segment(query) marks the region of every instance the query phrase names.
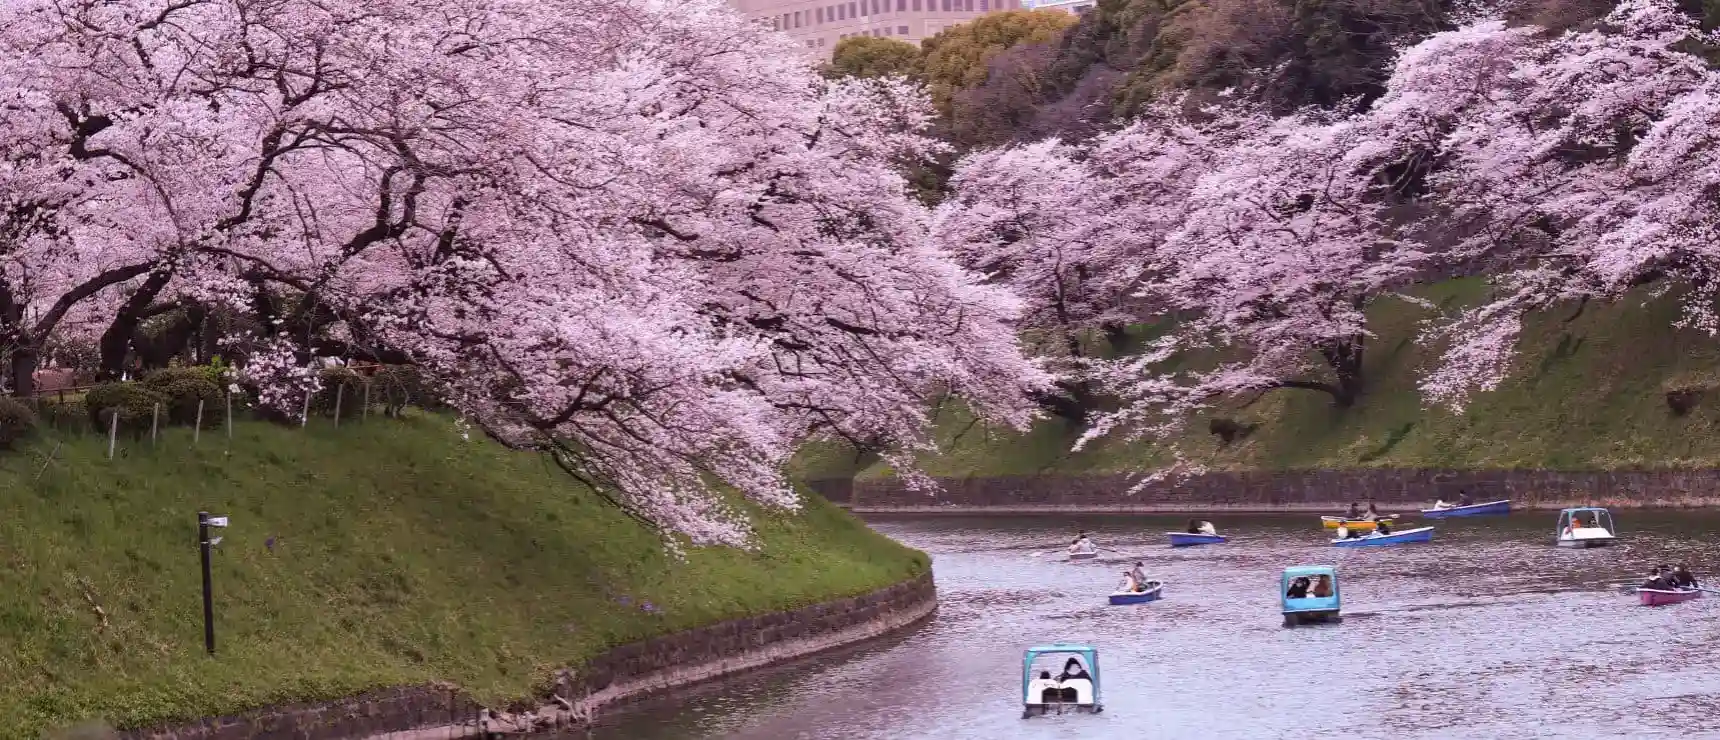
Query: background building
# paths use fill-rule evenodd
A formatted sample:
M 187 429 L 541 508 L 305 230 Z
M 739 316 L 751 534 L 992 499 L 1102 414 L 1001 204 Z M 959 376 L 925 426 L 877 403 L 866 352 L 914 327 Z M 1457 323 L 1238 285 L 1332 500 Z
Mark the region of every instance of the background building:
M 850 36 L 872 36 L 893 38 L 916 44 L 950 26 L 968 21 L 983 13 L 1024 8 L 1020 0 L 731 0 L 732 4 L 748 17 L 784 32 L 821 56 L 828 59 L 839 41 Z
M 1024 4 L 1028 9 L 1044 10 L 1051 9 L 1062 10 L 1077 15 L 1083 15 L 1097 5 L 1097 0 L 1027 0 Z

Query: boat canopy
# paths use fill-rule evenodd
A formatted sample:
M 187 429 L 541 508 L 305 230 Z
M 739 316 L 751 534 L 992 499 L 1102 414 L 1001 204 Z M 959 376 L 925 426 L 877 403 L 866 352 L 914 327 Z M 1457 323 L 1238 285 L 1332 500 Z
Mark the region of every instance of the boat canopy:
M 1341 593 L 1335 567 L 1323 565 L 1313 566 L 1293 566 L 1285 569 L 1281 580 L 1280 593 L 1283 613 L 1304 612 L 1318 612 L 1339 611 L 1341 603 Z M 1332 588 L 1330 597 L 1321 597 L 1291 598 L 1287 596 L 1292 582 L 1296 579 L 1305 577 L 1314 580 L 1323 575 L 1330 579 Z
M 1605 508 L 1597 507 L 1581 507 L 1577 508 L 1568 508 L 1561 511 L 1556 530 L 1556 536 L 1562 536 L 1565 530 L 1577 517 L 1587 514 L 1586 521 L 1590 524 L 1604 529 L 1609 533 L 1616 534 L 1613 521 L 1609 511 Z
M 1032 679 L 1033 664 L 1037 658 L 1046 655 L 1071 654 L 1080 658 L 1091 677 L 1093 692 L 1093 701 L 1097 704 L 1100 700 L 1100 671 L 1096 648 L 1090 645 L 1071 643 L 1055 643 L 1029 647 L 1024 651 L 1023 668 L 1023 694 Z

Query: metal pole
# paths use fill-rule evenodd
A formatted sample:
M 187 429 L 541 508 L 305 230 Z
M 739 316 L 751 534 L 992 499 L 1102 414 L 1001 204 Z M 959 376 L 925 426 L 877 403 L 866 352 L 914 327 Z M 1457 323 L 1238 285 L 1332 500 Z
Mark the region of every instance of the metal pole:
M 205 399 L 200 399 L 197 411 L 196 420 L 194 427 L 194 436 L 193 443 L 195 447 L 200 439 L 200 434 L 201 422 L 203 415 L 205 404 Z
M 343 399 L 345 383 L 343 382 L 337 386 L 337 396 L 334 408 L 334 422 L 336 427 L 339 427 Z
M 304 428 L 308 422 L 308 413 L 313 393 L 314 392 L 308 391 L 304 402 L 301 417 L 301 428 Z
M 213 657 L 215 651 L 214 614 L 213 610 L 211 568 L 210 560 L 211 544 L 209 536 L 209 513 L 201 510 L 198 514 L 199 538 L 202 578 L 202 598 L 205 645 L 207 653 Z
M 151 438 L 152 448 L 155 447 L 157 440 L 159 417 L 160 403 L 155 403 L 152 408 L 152 419 Z
M 117 433 L 117 424 L 120 411 L 118 408 L 110 409 L 110 442 L 108 450 L 108 459 L 112 460 L 114 456 Z

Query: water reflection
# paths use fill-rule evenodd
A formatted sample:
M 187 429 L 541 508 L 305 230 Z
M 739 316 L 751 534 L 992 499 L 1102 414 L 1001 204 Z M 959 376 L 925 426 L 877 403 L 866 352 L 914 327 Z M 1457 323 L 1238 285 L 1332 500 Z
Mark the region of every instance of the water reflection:
M 589 737 L 646 740 L 677 738 L 1235 738 L 1720 736 L 1720 597 L 1649 610 L 1617 590 L 1656 563 L 1684 561 L 1720 582 L 1720 512 L 1620 513 L 1621 543 L 1613 548 L 1562 550 L 1552 546 L 1554 513 L 1536 512 L 1500 518 L 1439 522 L 1435 542 L 1394 548 L 1332 549 L 1311 516 L 1211 518 L 1231 544 L 1171 551 L 1162 535 L 1187 521 L 1160 517 L 879 518 L 874 527 L 933 555 L 941 602 L 938 617 L 905 637 L 782 669 L 766 671 L 624 713 Z M 1061 640 L 1099 645 L 1105 713 L 1020 719 L 1020 651 L 1029 644 Z M 1287 564 L 1338 565 L 1347 619 L 1341 626 L 1283 629 L 1277 612 L 1276 577 Z M 1167 583 L 1164 601 L 1130 607 L 1107 607 L 1104 596 L 1137 558 Z M 1097 562 L 1067 563 L 1059 556 L 1077 528 L 1087 528 L 1107 551 Z

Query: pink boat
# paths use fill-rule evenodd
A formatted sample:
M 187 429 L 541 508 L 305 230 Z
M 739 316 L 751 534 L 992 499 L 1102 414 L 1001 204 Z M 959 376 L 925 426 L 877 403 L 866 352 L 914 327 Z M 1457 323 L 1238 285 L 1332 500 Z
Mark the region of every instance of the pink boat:
M 1699 598 L 1703 592 L 1695 589 L 1673 590 L 1643 589 L 1639 588 L 1637 592 L 1642 606 L 1657 606 L 1685 602 Z

